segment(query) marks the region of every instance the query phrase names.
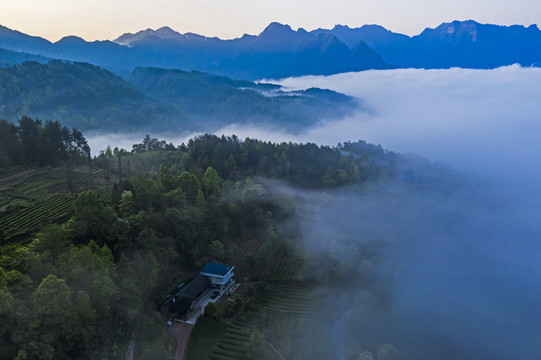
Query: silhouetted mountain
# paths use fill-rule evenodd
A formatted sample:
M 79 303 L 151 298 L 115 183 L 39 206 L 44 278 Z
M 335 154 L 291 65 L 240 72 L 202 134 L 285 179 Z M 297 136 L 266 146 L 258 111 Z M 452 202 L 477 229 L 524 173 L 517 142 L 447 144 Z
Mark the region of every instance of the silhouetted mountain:
M 27 35 L 18 31 L 12 30 L 6 27 L 0 25 L 0 48 L 13 51 L 48 56 L 46 53 L 48 49 L 52 46 L 52 43 L 42 38 Z
M 53 43 L 38 37 L 34 37 L 0 26 L 0 48 L 65 60 L 86 62 L 104 67 L 126 77 L 137 66 L 145 67 L 174 68 L 187 71 L 195 70 L 242 79 L 278 78 L 311 74 L 324 75 L 369 69 L 384 69 L 394 67 L 437 68 L 459 67 L 476 68 L 490 68 L 517 63 L 526 66 L 541 64 L 541 31 L 536 27 L 483 25 L 470 20 L 445 23 L 434 29 L 426 29 L 421 34 L 411 37 L 391 32 L 378 25 L 368 25 L 358 28 L 337 25 L 331 30 L 319 29 L 309 32 L 301 28 L 297 32 L 287 25 L 272 23 L 257 36 L 247 35 L 231 40 L 223 40 L 190 33 L 182 34 L 166 27 L 155 30 L 149 29 L 132 34 L 126 33 L 114 41 L 100 41 L 88 42 L 80 38 L 70 36 Z
M 310 74 L 328 74 L 372 68 L 388 68 L 379 56 L 367 47 L 360 47 L 354 51 L 343 44 L 334 36 L 313 35 L 302 29 L 295 31 L 288 26 L 272 22 L 259 36 L 246 35 L 240 38 L 226 41 L 215 38 L 208 38 L 193 34 L 178 35 L 167 39 L 156 36 L 152 31 L 144 34 L 125 34 L 115 41 L 120 43 L 130 39 L 129 44 L 133 49 L 160 54 L 162 63 L 152 65 L 163 67 L 175 67 L 181 69 L 192 69 L 244 79 L 273 78 Z
M 541 31 L 534 25 L 527 27 L 517 25 L 509 26 L 485 25 L 469 20 L 442 24 L 434 29 L 425 29 L 421 34 L 411 37 L 391 32 L 377 25 L 366 25 L 360 28 L 351 29 L 346 26 L 335 26 L 332 30 L 318 29 L 311 32 L 317 34 L 332 34 L 351 47 L 358 41 L 363 41 L 375 51 L 380 54 L 385 61 L 399 67 L 430 68 L 445 68 L 454 67 L 477 68 L 492 68 L 516 63 L 526 66 L 539 66 L 541 62 Z
M 0 46 L 9 50 L 24 51 L 49 57 L 73 61 L 81 61 L 103 66 L 124 76 L 137 66 L 147 66 L 204 71 L 236 78 L 252 79 L 284 77 L 311 74 L 331 74 L 347 71 L 355 71 L 375 68 L 380 69 L 389 68 L 378 55 L 365 45 L 352 50 L 332 35 L 322 35 L 312 34 L 302 29 L 295 31 L 286 25 L 271 23 L 259 36 L 245 36 L 232 40 L 221 40 L 217 38 L 209 38 L 195 34 L 179 34 L 168 28 L 162 28 L 154 31 L 149 29 L 133 34 L 124 34 L 114 42 L 108 41 L 87 42 L 82 39 L 74 37 L 67 37 L 53 44 L 43 39 L 31 37 L 5 28 L 0 33 Z
M 364 25 L 359 28 L 352 28 L 342 25 L 336 25 L 332 30 L 324 29 L 317 29 L 310 32 L 317 34 L 322 33 L 334 35 L 343 42 L 350 47 L 352 47 L 357 44 L 361 40 L 367 44 L 370 48 L 379 53 L 378 47 L 385 45 L 394 45 L 409 39 L 407 35 L 400 34 L 392 32 L 379 25 Z
M 398 55 L 405 58 L 404 66 L 412 66 L 432 68 L 441 67 L 491 68 L 516 63 L 526 66 L 530 66 L 534 64 L 541 64 L 541 31 L 534 25 L 526 27 L 515 25 L 511 27 L 491 25 L 484 25 L 471 21 L 445 23 L 434 29 L 426 29 L 419 35 L 412 38 L 411 52 L 409 54 L 403 53 Z
M 181 38 L 183 35 L 175 31 L 168 27 L 163 27 L 156 30 L 148 29 L 140 31 L 134 34 L 127 33 L 114 40 L 116 43 L 124 45 L 130 45 L 131 43 L 149 36 L 153 36 L 160 39 L 169 39 L 173 40 Z

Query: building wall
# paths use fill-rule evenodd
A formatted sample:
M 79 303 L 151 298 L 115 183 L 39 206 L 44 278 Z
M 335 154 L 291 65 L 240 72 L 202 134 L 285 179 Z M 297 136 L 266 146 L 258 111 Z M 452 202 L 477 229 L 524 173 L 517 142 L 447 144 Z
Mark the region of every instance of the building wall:
M 220 286 L 226 285 L 232 278 L 234 275 L 235 274 L 231 271 L 226 274 L 227 275 L 221 276 L 209 276 L 209 278 L 212 284 Z

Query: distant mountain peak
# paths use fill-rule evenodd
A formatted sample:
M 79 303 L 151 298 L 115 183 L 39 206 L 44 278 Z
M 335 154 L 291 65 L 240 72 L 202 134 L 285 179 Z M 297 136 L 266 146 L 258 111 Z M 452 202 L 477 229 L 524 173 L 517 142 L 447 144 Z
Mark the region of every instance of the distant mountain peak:
M 66 44 L 82 44 L 87 42 L 82 38 L 77 36 L 71 35 L 70 36 L 66 36 L 59 40 L 57 43 Z
M 169 32 L 178 33 L 172 29 L 171 28 L 167 26 L 162 26 L 164 27 L 161 27 L 154 31 L 158 32 L 162 32 L 161 31 L 165 32 Z
M 465 29 L 472 29 L 476 28 L 480 24 L 472 20 L 461 21 L 455 20 L 455 21 L 448 23 L 443 23 L 434 29 L 437 30 L 435 31 L 442 30 L 445 32 L 452 33 L 456 31 L 456 30 Z
M 135 34 L 131 33 L 125 33 L 113 41 L 117 43 L 123 45 L 130 45 L 134 42 L 144 39 L 148 37 L 153 37 L 164 40 L 173 40 L 182 38 L 184 36 L 180 33 L 175 31 L 167 26 L 163 26 L 156 30 L 148 28 L 149 29 L 139 31 Z
M 351 28 L 347 25 L 344 25 L 338 24 L 333 27 L 333 30 L 347 30 Z
M 281 49 L 291 49 L 297 47 L 305 41 L 311 39 L 313 36 L 302 28 L 295 32 L 289 25 L 284 25 L 277 22 L 273 22 L 267 26 L 256 38 L 259 44 L 263 44 L 276 50 Z
M 361 29 L 368 29 L 376 31 L 388 32 L 392 32 L 391 31 L 380 25 L 374 24 L 366 24 L 361 27 Z
M 478 29 L 484 25 L 482 25 L 472 20 L 468 20 L 462 21 L 457 20 L 447 23 L 443 23 L 434 29 L 428 28 L 423 31 L 418 37 L 433 37 L 447 40 L 444 41 L 450 41 L 452 42 L 462 40 L 476 42 L 478 35 Z
M 259 37 L 272 36 L 281 35 L 294 33 L 295 32 L 290 26 L 286 24 L 286 25 L 276 22 L 272 22 L 260 33 Z
M 286 30 L 292 31 L 292 29 L 288 24 L 284 24 L 277 22 L 271 22 L 266 28 L 265 30 L 269 30 L 284 29 L 288 29 Z
M 165 26 L 158 29 L 153 32 L 153 35 L 163 39 L 173 39 L 183 35 L 167 26 Z

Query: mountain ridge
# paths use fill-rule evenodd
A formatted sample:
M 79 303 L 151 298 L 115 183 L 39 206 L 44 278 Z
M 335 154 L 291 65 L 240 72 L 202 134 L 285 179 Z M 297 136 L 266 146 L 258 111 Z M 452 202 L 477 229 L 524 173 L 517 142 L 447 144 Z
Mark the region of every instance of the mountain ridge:
M 519 25 L 506 26 L 502 25 L 482 24 L 472 20 L 445 22 L 434 28 L 426 28 L 419 34 L 410 37 L 402 34 L 394 33 L 378 25 L 365 25 L 359 28 L 350 28 L 346 26 L 335 26 L 332 30 L 316 29 L 313 33 L 327 33 L 335 35 L 344 42 L 351 46 L 353 40 L 363 40 L 375 51 L 382 56 L 383 60 L 400 68 L 443 68 L 458 67 L 486 69 L 509 65 L 517 63 L 523 66 L 539 66 L 541 62 L 541 32 L 535 24 L 529 26 Z
M 311 74 L 326 75 L 347 71 L 358 71 L 366 69 L 386 69 L 391 67 L 372 51 L 364 46 L 354 51 L 341 43 L 336 37 L 324 37 L 310 33 L 303 29 L 294 30 L 288 25 L 283 25 L 276 22 L 271 24 L 257 36 L 246 35 L 240 38 L 229 40 L 206 37 L 191 33 L 182 34 L 166 27 L 143 30 L 134 34 L 126 33 L 117 38 L 116 42 L 107 40 L 87 42 L 80 38 L 70 36 L 53 43 L 5 28 L 0 34 L 0 48 L 17 51 L 22 48 L 29 53 L 65 60 L 85 62 L 104 67 L 124 76 L 128 74 L 137 66 L 144 66 L 202 71 L 230 77 L 251 80 L 307 75 Z
M 185 72 L 180 70 L 143 67 L 138 67 L 124 79 L 100 67 L 85 63 L 51 60 L 47 63 L 31 62 L 0 68 L 0 118 L 14 122 L 25 116 L 43 120 L 59 121 L 63 125 L 83 130 L 132 131 L 159 131 L 165 129 L 176 131 L 211 131 L 230 124 L 256 124 L 270 127 L 277 126 L 297 131 L 333 115 L 347 115 L 358 108 L 358 102 L 351 97 L 325 89 L 312 89 L 284 92 L 279 85 L 238 80 L 196 71 Z
M 319 29 L 308 31 L 302 28 L 295 30 L 288 25 L 272 22 L 258 35 L 244 35 L 238 38 L 227 40 L 190 33 L 183 34 L 168 27 L 142 30 L 135 33 L 126 33 L 112 41 L 108 40 L 88 42 L 78 37 L 68 36 L 54 43 L 36 36 L 32 36 L 0 26 L 0 48 L 7 50 L 72 61 L 86 62 L 106 68 L 124 77 L 137 66 L 148 67 L 173 68 L 187 71 L 196 70 L 240 79 L 253 80 L 308 75 L 328 75 L 344 72 L 374 69 L 409 68 L 444 68 L 457 67 L 485 69 L 514 64 L 525 66 L 539 66 L 541 62 L 541 32 L 536 25 L 525 26 L 521 25 L 504 26 L 478 23 L 472 20 L 460 21 L 456 20 L 433 28 L 427 28 L 417 35 L 409 36 L 393 32 L 379 25 L 364 25 L 358 28 L 351 28 L 346 25 L 336 25 L 331 29 Z

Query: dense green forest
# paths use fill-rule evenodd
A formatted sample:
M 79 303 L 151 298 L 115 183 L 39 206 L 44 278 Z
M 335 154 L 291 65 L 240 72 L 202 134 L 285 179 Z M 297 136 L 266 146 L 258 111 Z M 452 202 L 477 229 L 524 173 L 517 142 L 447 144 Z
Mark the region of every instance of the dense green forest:
M 357 106 L 356 101 L 349 97 L 329 90 L 315 89 L 285 93 L 278 90 L 278 85 L 260 84 L 197 72 L 188 72 L 150 68 L 138 68 L 127 77 L 127 81 L 105 69 L 84 63 L 52 60 L 46 63 L 31 62 L 0 68 L 0 117 L 16 123 L 23 115 L 44 120 L 58 121 L 64 126 L 75 127 L 83 131 L 91 130 L 128 132 L 133 131 L 161 131 L 172 128 L 176 133 L 198 130 L 211 131 L 227 124 L 238 123 L 277 125 L 291 129 L 300 129 L 332 115 L 339 116 L 353 111 Z
M 66 127 L 61 125 L 58 121 L 45 121 L 45 123 L 38 120 L 34 120 L 28 117 L 22 117 L 18 125 L 11 123 L 6 120 L 0 119 L 0 168 L 6 168 L 11 166 L 24 165 L 49 166 L 56 166 L 70 162 L 90 161 L 90 148 L 82 133 L 78 130 L 74 128 L 71 130 Z
M 237 277 L 245 280 L 242 289 L 219 305 L 215 317 L 208 317 L 195 327 L 188 353 L 188 359 L 224 358 L 275 359 L 277 355 L 265 344 L 272 343 L 287 358 L 325 359 L 331 357 L 330 326 L 338 314 L 338 309 L 333 309 L 331 288 L 339 286 L 371 286 L 371 269 L 378 264 L 378 241 L 352 249 L 362 261 L 339 261 L 324 256 L 309 260 L 298 224 L 302 202 L 295 191 L 327 192 L 347 186 L 354 191 L 363 184 L 394 179 L 419 188 L 429 177 L 420 170 L 430 168 L 421 158 L 412 163 L 404 156 L 364 142 L 347 142 L 334 147 L 292 143 L 273 143 L 248 138 L 202 135 L 178 146 L 148 136 L 129 150 L 109 146 L 91 159 L 84 135 L 76 129 L 69 130 L 54 122 L 22 118 L 18 125 L 1 120 L 0 148 L 5 152 L 0 173 L 0 314 L 3 324 L 0 335 L 0 359 L 123 359 L 136 322 L 141 322 L 135 359 L 168 359 L 174 346 L 166 332 L 165 320 L 158 311 L 161 301 L 182 282 L 196 274 L 204 263 L 212 259 L 235 265 Z
M 293 300 L 300 305 L 289 310 L 300 316 L 311 315 L 317 309 L 307 299 L 311 290 L 298 285 L 288 289 L 288 281 L 302 281 L 299 272 L 308 265 L 297 250 L 299 235 L 295 226 L 296 200 L 275 190 L 268 179 L 276 179 L 296 188 L 322 190 L 354 185 L 377 179 L 395 177 L 400 156 L 364 142 L 342 144 L 337 147 L 318 146 L 314 144 L 273 143 L 250 139 L 209 135 L 199 136 L 177 147 L 148 136 L 131 150 L 106 148 L 88 163 L 85 137 L 76 130 L 59 129 L 59 124 L 23 118 L 18 126 L 1 122 L 10 135 L 1 137 L 0 149 L 20 148 L 7 158 L 5 165 L 59 165 L 66 162 L 66 152 L 76 151 L 83 160 L 76 167 L 77 171 L 92 173 L 91 166 L 101 171 L 101 180 L 95 178 L 76 196 L 65 221 L 42 221 L 21 240 L 2 240 L 0 251 L 0 359 L 123 359 L 136 320 L 144 317 L 139 336 L 136 359 L 168 359 L 172 350 L 162 319 L 156 310 L 162 295 L 178 285 L 170 279 L 196 273 L 203 262 L 213 259 L 238 265 L 238 276 L 249 276 L 251 280 L 243 298 L 234 296 L 228 306 L 220 308 L 219 315 L 245 326 L 241 329 L 227 328 L 228 332 L 246 342 L 242 355 L 253 358 L 273 358 L 265 347 L 258 326 L 288 327 L 274 314 Z M 35 151 L 46 152 L 45 134 L 53 134 L 61 139 L 51 156 L 34 160 L 23 135 L 29 130 L 34 137 Z M 190 353 L 197 358 L 197 342 L 206 324 L 213 328 L 221 323 L 205 321 L 196 332 Z M 319 336 L 324 337 L 327 326 L 318 318 L 306 321 L 299 317 L 301 326 L 320 326 Z M 5 208 L 0 213 L 0 226 L 12 210 L 16 216 L 22 211 Z M 342 265 L 342 272 L 355 271 L 357 264 Z M 25 183 L 12 185 L 4 190 L 17 192 Z M 279 336 L 266 333 L 267 340 L 281 341 Z M 107 187 L 107 195 L 96 189 L 98 185 Z M 336 272 L 336 264 L 328 263 L 329 270 Z M 323 281 L 336 282 L 332 276 Z M 59 191 L 57 185 L 47 191 Z

